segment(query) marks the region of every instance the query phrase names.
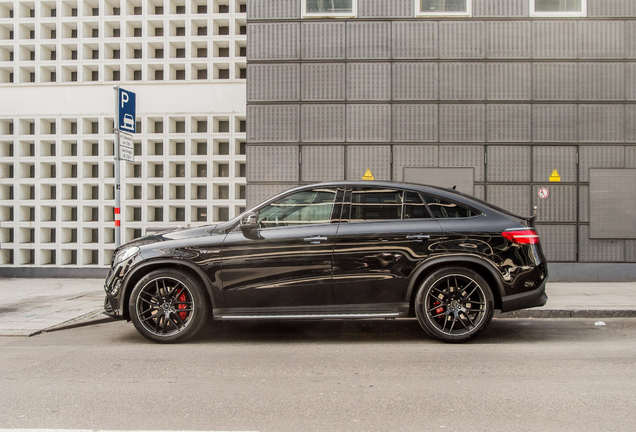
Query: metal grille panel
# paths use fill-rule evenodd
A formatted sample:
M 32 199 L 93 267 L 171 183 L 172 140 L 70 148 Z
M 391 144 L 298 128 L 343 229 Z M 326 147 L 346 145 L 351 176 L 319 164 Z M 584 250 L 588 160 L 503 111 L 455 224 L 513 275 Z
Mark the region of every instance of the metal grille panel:
M 576 21 L 533 21 L 533 57 L 538 59 L 545 58 L 563 59 L 568 58 L 577 58 L 578 54 L 577 47 L 577 28 Z
M 631 143 L 636 142 L 636 105 L 630 104 L 625 106 L 626 116 L 626 141 Z
M 410 183 L 414 183 L 450 188 L 454 187 L 459 191 L 470 195 L 474 195 L 474 170 L 471 168 L 444 168 L 422 167 L 404 167 L 404 181 Z
M 302 59 L 345 59 L 345 22 L 303 22 L 301 27 L 302 33 Z
M 539 225 L 536 227 L 540 238 L 542 249 L 546 257 L 549 262 L 569 262 L 576 261 L 577 255 L 576 231 L 577 229 L 575 225 Z
M 249 19 L 295 19 L 300 18 L 300 6 L 297 0 L 278 0 L 274 2 L 270 0 L 250 0 L 247 4 L 247 15 Z
M 248 124 L 253 125 L 248 128 L 247 139 L 249 143 L 266 142 L 299 142 L 299 107 L 295 105 L 252 105 L 247 107 Z
M 487 140 L 490 142 L 529 142 L 531 139 L 531 105 L 509 104 L 489 104 L 487 107 Z
M 385 104 L 380 105 L 376 104 L 349 104 L 346 109 L 346 139 L 350 142 L 386 142 L 390 141 L 391 136 L 391 105 Z
M 438 166 L 438 146 L 426 146 L 414 145 L 412 146 L 394 146 L 393 151 L 393 177 L 395 181 L 404 181 L 404 167 L 434 167 Z
M 636 168 L 636 146 L 626 146 L 624 150 L 625 152 L 625 167 L 628 168 Z
M 483 146 L 441 146 L 439 150 L 439 167 L 472 167 L 474 170 L 474 180 L 480 182 L 484 181 L 484 156 L 485 150 Z
M 547 182 L 533 187 L 533 205 L 537 207 L 537 221 L 542 222 L 576 222 L 577 218 L 577 189 L 575 185 L 562 185 L 548 184 Z M 545 199 L 538 198 L 538 190 L 542 187 L 546 187 L 549 191 L 549 196 Z
M 414 5 L 412 0 L 393 0 L 389 1 L 383 0 L 367 0 L 358 3 L 358 16 L 361 18 L 381 18 L 404 17 L 412 17 L 414 14 Z
M 300 28 L 299 23 L 249 23 L 247 34 L 247 61 L 266 60 L 295 60 L 300 59 Z
M 393 100 L 438 100 L 438 63 L 413 63 L 393 63 L 392 68 L 392 82 Z
M 339 100 L 343 101 L 345 97 L 345 65 L 341 63 L 337 64 L 313 63 L 303 63 L 301 69 L 301 99 L 304 101 L 335 101 Z
M 391 100 L 391 63 L 347 63 L 347 77 L 346 79 L 347 99 L 356 101 L 365 100 Z
M 391 180 L 390 164 L 391 160 L 391 150 L 389 146 L 347 146 L 347 180 L 361 180 L 367 169 L 371 170 L 375 180 Z
M 579 54 L 580 58 L 622 58 L 624 55 L 624 27 L 622 21 L 579 21 Z
M 440 58 L 451 59 L 464 59 L 485 58 L 484 39 L 484 22 L 457 21 L 459 22 L 439 22 L 439 28 L 440 38 L 439 42 Z
M 246 188 L 246 206 L 248 209 L 255 206 L 271 197 L 297 186 L 297 184 L 248 184 Z
M 636 169 L 597 169 L 589 169 L 590 183 L 589 187 L 590 195 L 589 209 L 590 215 L 590 238 L 625 238 L 636 239 L 636 187 Z
M 624 105 L 579 105 L 579 138 L 580 142 L 623 142 L 624 138 Z
M 631 59 L 636 58 L 636 21 L 632 20 L 625 22 L 624 27 L 625 25 L 625 38 L 626 42 L 625 51 L 625 57 Z
M 573 142 L 577 140 L 577 121 L 578 117 L 577 112 L 577 105 L 541 105 L 535 104 L 533 107 L 533 142 Z
M 579 222 L 589 222 L 589 187 L 586 185 L 579 185 Z
M 625 157 L 624 148 L 621 146 L 581 146 L 579 152 L 579 178 L 581 182 L 589 182 L 589 168 L 624 168 Z
M 485 105 L 479 104 L 473 105 L 440 105 L 440 142 L 485 142 Z
M 624 262 L 624 240 L 597 240 L 591 239 L 589 235 L 590 227 L 586 225 L 579 225 L 579 261 L 584 262 Z
M 440 69 L 439 78 L 440 76 L 439 91 L 441 100 L 481 100 L 485 99 L 485 65 L 482 63 L 440 63 L 439 67 Z
M 632 17 L 636 16 L 636 3 L 632 0 L 588 0 L 587 5 L 588 17 Z
M 586 101 L 615 100 L 623 100 L 625 96 L 625 88 L 624 63 L 581 63 L 579 66 L 579 73 L 578 77 L 579 87 L 579 99 Z
M 531 74 L 531 63 L 487 63 L 487 99 L 492 100 L 527 100 L 531 99 L 531 89 L 532 85 Z
M 487 185 L 487 201 L 497 206 L 507 210 L 515 214 L 523 216 L 528 216 L 531 214 L 530 195 L 530 186 L 524 185 Z
M 530 182 L 531 176 L 530 168 L 531 164 L 530 147 L 524 146 L 487 146 L 487 181 L 492 182 Z
M 344 146 L 302 146 L 302 180 L 314 182 L 344 180 Z
M 250 80 L 247 80 L 247 101 L 295 101 L 299 100 L 300 86 L 300 64 L 250 64 L 247 66 Z
M 346 55 L 348 59 L 387 59 L 391 57 L 391 24 L 388 22 L 358 22 L 348 21 L 346 28 Z
M 498 58 L 502 59 L 521 58 L 531 58 L 531 23 L 528 21 L 493 21 L 487 23 L 487 41 L 486 52 L 487 58 Z
M 424 142 L 436 142 L 438 139 L 438 105 L 396 105 L 393 105 L 392 120 L 393 118 L 393 142 L 413 141 Z
M 301 137 L 303 142 L 344 142 L 345 138 L 345 104 L 340 104 L 336 105 L 330 104 L 320 104 L 316 105 L 310 104 L 304 104 L 301 108 Z
M 561 182 L 577 182 L 577 148 L 573 146 L 564 147 L 562 146 L 535 146 L 533 149 L 533 181 L 545 183 L 548 182 L 553 171 L 556 170 L 561 178 Z
M 576 63 L 535 63 L 533 66 L 533 96 L 535 100 L 578 100 L 577 84 L 578 80 L 578 69 Z
M 625 83 L 626 87 L 626 99 L 629 101 L 636 101 L 636 63 L 625 63 L 625 73 L 627 78 Z
M 636 241 L 632 240 L 625 240 L 625 261 L 628 262 L 636 262 Z
M 480 0 L 473 2 L 473 17 L 528 17 L 528 0 Z
M 249 164 L 247 164 L 247 182 L 273 181 L 284 182 L 298 182 L 299 178 L 298 159 L 298 146 L 247 146 L 247 160 L 249 160 Z
M 431 22 L 423 21 L 417 21 L 401 22 L 397 21 L 392 23 L 393 45 L 393 59 L 423 59 L 438 58 L 438 23 L 435 21 Z

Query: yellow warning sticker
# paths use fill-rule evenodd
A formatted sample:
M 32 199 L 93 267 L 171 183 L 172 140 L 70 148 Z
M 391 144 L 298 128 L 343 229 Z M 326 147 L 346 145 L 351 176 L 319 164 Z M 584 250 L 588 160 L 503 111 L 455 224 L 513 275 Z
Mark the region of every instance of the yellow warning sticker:
M 549 178 L 549 181 L 552 182 L 560 182 L 561 180 L 561 178 L 559 174 L 555 168 Z
M 363 176 L 363 180 L 374 180 L 374 177 L 370 170 L 371 169 L 367 169 Z

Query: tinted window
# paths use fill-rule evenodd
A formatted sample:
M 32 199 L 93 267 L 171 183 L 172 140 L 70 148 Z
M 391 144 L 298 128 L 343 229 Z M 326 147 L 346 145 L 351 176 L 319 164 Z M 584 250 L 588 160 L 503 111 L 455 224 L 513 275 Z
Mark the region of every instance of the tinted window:
M 429 212 L 420 194 L 413 192 L 406 192 L 405 197 L 405 212 L 404 219 L 422 219 L 431 217 Z
M 467 207 L 451 201 L 435 196 L 425 195 L 425 199 L 432 213 L 435 218 L 465 218 L 479 215 L 480 213 Z
M 311 224 L 329 223 L 331 218 L 332 211 L 336 195 L 336 189 L 317 189 L 299 192 L 285 197 L 263 208 L 259 212 L 258 221 L 259 227 L 263 228 Z
M 355 188 L 346 195 L 350 196 L 349 217 L 349 221 L 379 220 L 393 220 L 402 218 L 402 192 L 397 190 L 388 189 L 366 188 Z M 345 213 L 343 219 L 347 218 Z

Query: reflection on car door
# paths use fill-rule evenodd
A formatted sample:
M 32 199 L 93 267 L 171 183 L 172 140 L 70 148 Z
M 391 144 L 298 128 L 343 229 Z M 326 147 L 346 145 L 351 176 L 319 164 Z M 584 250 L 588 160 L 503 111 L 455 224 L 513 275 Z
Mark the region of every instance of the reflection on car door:
M 256 308 L 324 305 L 333 304 L 331 281 L 333 247 L 338 224 L 331 222 L 337 195 L 342 199 L 343 191 L 338 192 L 336 188 L 320 188 L 293 193 L 261 208 L 258 213 L 258 228 L 245 234 L 239 228 L 228 234 L 223 244 L 221 277 L 227 308 Z
M 443 237 L 442 228 L 436 220 L 432 219 L 422 198 L 418 193 L 386 188 L 360 188 L 347 190 L 343 204 L 342 221 L 339 228 L 334 250 L 333 290 L 336 304 L 389 303 L 403 302 L 409 276 L 417 264 L 428 256 Z

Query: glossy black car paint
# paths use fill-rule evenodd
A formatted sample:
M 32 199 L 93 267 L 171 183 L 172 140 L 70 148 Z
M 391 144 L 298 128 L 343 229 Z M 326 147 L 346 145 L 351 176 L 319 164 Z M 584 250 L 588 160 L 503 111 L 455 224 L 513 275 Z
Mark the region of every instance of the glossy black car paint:
M 539 244 L 513 244 L 500 235 L 506 229 L 526 229 L 532 225 L 532 219 L 519 217 L 452 190 L 409 184 L 386 182 L 341 182 L 320 184 L 325 188 L 339 188 L 339 200 L 343 190 L 358 187 L 393 188 L 441 197 L 474 209 L 480 215 L 467 218 L 391 220 L 359 222 L 340 221 L 335 212 L 330 223 L 261 229 L 243 232 L 239 227 L 241 216 L 225 223 L 161 234 L 139 239 L 122 246 L 116 253 L 135 246 L 139 250 L 121 263 L 114 263 L 106 279 L 106 313 L 118 318 L 128 319 L 128 298 L 137 281 L 154 269 L 176 268 L 189 271 L 207 291 L 215 319 L 291 317 L 298 318 L 344 317 L 368 314 L 389 317 L 413 316 L 413 298 L 422 280 L 433 271 L 445 266 L 462 266 L 475 270 L 487 281 L 493 292 L 496 308 L 506 311 L 539 306 L 546 303 L 545 286 L 547 275 L 546 261 Z M 296 188 L 279 195 L 252 209 L 256 211 L 281 197 L 316 185 Z

